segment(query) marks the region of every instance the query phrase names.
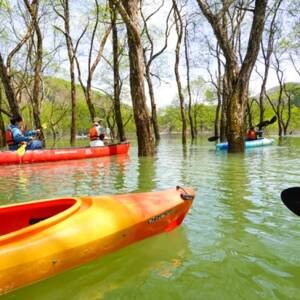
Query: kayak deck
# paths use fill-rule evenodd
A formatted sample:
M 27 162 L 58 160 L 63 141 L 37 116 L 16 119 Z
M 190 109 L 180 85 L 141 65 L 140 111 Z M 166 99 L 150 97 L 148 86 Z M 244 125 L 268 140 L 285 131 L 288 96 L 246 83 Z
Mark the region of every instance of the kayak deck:
M 86 197 L 43 200 L 26 203 L 9 205 L 0 208 L 0 215 L 1 221 L 5 218 L 6 225 L 1 224 L 0 249 L 0 295 L 51 276 L 117 250 L 138 241 L 157 234 L 173 230 L 182 223 L 192 204 L 195 194 L 191 189 L 174 189 L 158 192 L 140 193 L 110 196 Z M 16 221 L 19 215 L 21 220 Z

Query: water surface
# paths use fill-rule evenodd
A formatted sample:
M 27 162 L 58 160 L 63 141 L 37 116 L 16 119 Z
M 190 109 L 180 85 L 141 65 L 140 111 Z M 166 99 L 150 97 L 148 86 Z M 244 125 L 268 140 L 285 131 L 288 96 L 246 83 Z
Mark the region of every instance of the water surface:
M 300 186 L 300 138 L 288 138 L 270 147 L 249 149 L 246 154 L 229 155 L 224 152 L 216 152 L 213 145 L 203 139 L 184 148 L 178 139 L 162 139 L 154 158 L 137 158 L 137 147 L 133 145 L 128 155 L 96 159 L 27 165 L 0 166 L 0 204 L 6 204 L 53 197 L 109 194 L 159 190 L 173 188 L 177 185 L 193 186 L 197 191 L 197 196 L 193 206 L 182 227 L 170 233 L 157 236 L 132 245 L 119 251 L 49 279 L 1 297 L 1 299 L 36 299 L 51 300 L 68 299 L 81 300 L 116 299 L 293 299 L 300 299 L 300 218 L 289 212 L 280 201 L 280 192 L 285 188 L 296 185 Z

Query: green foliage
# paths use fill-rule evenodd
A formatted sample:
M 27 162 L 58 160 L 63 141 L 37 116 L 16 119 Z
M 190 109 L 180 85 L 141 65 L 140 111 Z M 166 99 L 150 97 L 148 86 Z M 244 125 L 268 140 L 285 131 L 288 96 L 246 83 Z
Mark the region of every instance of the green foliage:
M 216 105 L 213 103 L 215 98 L 214 90 L 206 89 L 205 95 L 203 103 L 197 103 L 192 106 L 192 114 L 194 122 L 196 125 L 198 133 L 202 131 L 212 131 L 214 124 Z M 180 132 L 182 127 L 180 112 L 178 105 L 177 106 L 175 101 L 173 104 L 158 111 L 158 118 L 161 129 L 167 132 Z M 291 111 L 292 110 L 289 131 L 300 130 L 300 83 L 287 83 L 286 87 L 287 91 L 291 96 L 291 104 L 292 102 Z M 254 101 L 251 107 L 252 117 L 252 121 L 254 125 L 259 123 L 259 107 Z M 274 116 L 274 112 L 270 104 L 266 98 L 265 100 L 265 110 L 264 119 L 269 120 Z M 277 87 L 267 91 L 270 97 L 274 102 L 278 100 L 279 88 Z M 268 131 L 277 131 L 277 122 L 276 122 L 268 127 Z M 285 106 L 283 113 L 285 119 L 287 116 L 287 106 Z M 286 104 L 286 95 L 283 94 L 284 100 Z
M 11 8 L 10 3 L 8 1 L 4 0 L 0 0 L 0 9 L 10 10 Z
M 158 113 L 158 119 L 161 129 L 165 132 L 169 133 L 176 132 L 180 132 L 182 124 L 181 119 L 180 111 L 178 107 L 173 105 L 171 105 L 166 107 L 159 110 Z M 194 104 L 192 107 L 192 116 L 197 128 L 197 131 L 210 130 L 213 128 L 215 113 L 216 105 L 207 105 L 202 103 L 200 104 Z M 186 117 L 188 117 L 187 114 L 186 112 Z
M 70 82 L 62 79 L 50 77 L 44 77 L 44 98 L 41 105 L 41 123 L 47 125 L 46 134 L 51 135 L 53 129 L 60 135 L 68 135 L 70 131 L 71 119 L 71 105 Z M 77 99 L 76 124 L 77 134 L 86 134 L 91 126 L 92 122 L 86 101 L 80 85 L 77 85 L 76 90 Z M 112 102 L 110 98 L 99 92 L 93 90 L 92 95 L 92 100 L 94 104 L 97 116 L 106 120 L 107 115 L 113 115 L 113 111 Z M 131 107 L 123 104 L 121 108 L 124 122 L 129 121 L 126 126 L 126 132 L 131 132 L 135 131 L 135 126 L 133 117 L 129 118 L 133 113 Z M 34 123 L 32 119 L 32 115 L 31 106 L 29 102 L 22 107 L 22 114 L 28 128 L 34 127 Z M 5 121 L 8 125 L 9 120 L 5 117 Z M 104 120 L 104 125 L 107 126 L 106 122 Z M 116 123 L 115 126 L 116 131 Z

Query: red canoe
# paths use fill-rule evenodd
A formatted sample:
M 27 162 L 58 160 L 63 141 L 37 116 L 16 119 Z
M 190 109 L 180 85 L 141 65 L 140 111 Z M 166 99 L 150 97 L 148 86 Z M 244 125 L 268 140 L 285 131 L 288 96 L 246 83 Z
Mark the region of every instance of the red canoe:
M 55 161 L 68 160 L 81 159 L 94 158 L 128 153 L 128 151 L 130 144 L 128 143 L 121 143 L 117 144 L 99 147 L 81 147 L 48 149 L 38 150 L 31 151 L 33 150 L 26 151 L 23 156 L 19 156 L 16 151 L 6 151 L 0 152 L 0 164 L 8 164 L 31 163 L 50 162 Z

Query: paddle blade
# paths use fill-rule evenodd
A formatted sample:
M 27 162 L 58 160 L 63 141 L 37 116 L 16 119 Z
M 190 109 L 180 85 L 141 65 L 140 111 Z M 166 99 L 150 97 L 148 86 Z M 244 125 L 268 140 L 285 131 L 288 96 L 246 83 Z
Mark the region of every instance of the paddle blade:
M 26 150 L 26 145 L 28 144 L 25 143 L 21 145 L 17 150 L 18 151 L 16 151 L 19 156 L 23 156 L 24 155 Z
M 48 124 L 44 123 L 41 125 L 42 129 L 47 129 L 47 125 Z
M 276 116 L 273 116 L 271 120 L 270 119 L 269 124 L 272 124 L 276 122 L 277 118 Z
M 282 201 L 288 209 L 292 211 L 295 214 L 299 216 L 300 216 L 300 187 L 292 187 L 282 191 L 281 196 Z
M 218 140 L 219 136 L 211 136 L 213 137 L 209 137 L 208 140 L 209 141 L 211 142 L 214 141 Z
M 267 120 L 266 120 L 264 121 L 263 121 L 257 124 L 255 127 L 260 127 L 258 128 L 267 127 L 265 126 L 269 125 L 269 121 Z

